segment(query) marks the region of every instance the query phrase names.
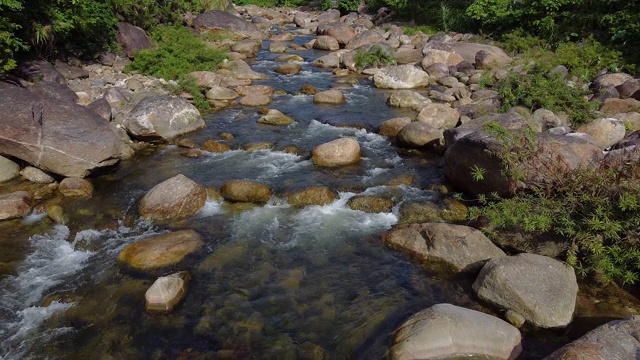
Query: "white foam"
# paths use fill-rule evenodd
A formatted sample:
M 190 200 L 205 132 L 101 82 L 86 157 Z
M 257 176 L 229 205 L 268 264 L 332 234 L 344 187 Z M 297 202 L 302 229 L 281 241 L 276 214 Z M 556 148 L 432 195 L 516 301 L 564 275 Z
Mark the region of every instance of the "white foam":
M 222 203 L 208 198 L 204 205 L 198 212 L 195 216 L 197 218 L 205 218 L 224 213 L 225 212 L 222 206 Z
M 31 225 L 35 224 L 39 222 L 43 219 L 47 217 L 47 215 L 45 212 L 39 213 L 35 213 L 35 212 L 26 216 L 22 219 L 22 223 L 26 225 Z

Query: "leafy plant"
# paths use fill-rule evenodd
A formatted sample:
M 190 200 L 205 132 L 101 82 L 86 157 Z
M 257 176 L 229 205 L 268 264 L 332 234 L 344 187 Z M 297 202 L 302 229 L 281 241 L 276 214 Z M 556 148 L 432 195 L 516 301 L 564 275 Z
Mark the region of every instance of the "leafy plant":
M 203 89 L 199 86 L 197 84 L 194 78 L 189 76 L 183 76 L 173 85 L 168 85 L 167 87 L 170 92 L 178 97 L 184 93 L 187 93 L 191 95 L 193 103 L 198 109 L 203 112 L 211 110 L 211 108 L 204 94 L 203 93 Z
M 595 102 L 589 102 L 585 100 L 586 91 L 577 86 L 572 87 L 568 85 L 560 75 L 554 75 L 543 73 L 541 69 L 536 67 L 530 73 L 524 74 L 512 72 L 498 84 L 498 91 L 503 101 L 502 110 L 506 111 L 517 105 L 524 106 L 533 111 L 540 108 L 544 108 L 556 112 L 564 112 L 568 114 L 571 124 L 576 127 L 582 124 L 590 122 L 594 117 L 593 113 L 600 105 Z
M 394 56 L 388 53 L 385 49 L 380 46 L 374 45 L 368 51 L 358 50 L 354 57 L 354 61 L 357 69 L 361 70 L 366 68 L 379 67 L 397 63 Z

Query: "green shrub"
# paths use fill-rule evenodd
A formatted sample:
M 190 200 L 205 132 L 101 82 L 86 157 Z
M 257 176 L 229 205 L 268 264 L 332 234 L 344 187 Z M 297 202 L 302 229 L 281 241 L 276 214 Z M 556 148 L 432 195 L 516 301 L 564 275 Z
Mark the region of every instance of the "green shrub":
M 436 28 L 429 25 L 421 25 L 417 26 L 403 26 L 402 29 L 404 34 L 410 36 L 416 35 L 417 33 L 421 32 L 421 33 L 429 35 L 437 33 L 438 30 Z
M 311 1 L 309 0 L 239 0 L 234 2 L 237 5 L 255 5 L 263 7 L 282 7 L 280 6 L 289 7 L 296 7 L 306 5 Z
M 176 96 L 180 96 L 184 93 L 189 93 L 192 97 L 193 104 L 202 112 L 211 110 L 210 104 L 208 102 L 203 92 L 204 89 L 198 86 L 196 82 L 192 77 L 188 76 L 184 76 L 179 79 L 175 85 L 168 85 L 167 90 L 171 93 Z
M 559 164 L 556 159 L 538 160 L 538 165 L 546 168 L 553 178 L 546 178 L 546 184 L 526 192 L 515 192 L 511 198 L 502 198 L 495 194 L 479 198 L 481 205 L 469 208 L 469 218 L 474 220 L 482 216 L 490 219 L 490 225 L 482 230 L 490 236 L 498 236 L 496 230 L 502 228 L 533 234 L 555 233 L 569 242 L 565 260 L 583 276 L 596 270 L 609 278 L 625 283 L 635 283 L 640 275 L 640 181 L 640 163 L 625 161 L 613 168 L 585 168 L 567 172 L 565 164 Z M 493 123 L 483 128 L 503 145 L 492 154 L 500 159 L 504 170 L 503 176 L 517 181 L 519 174 L 512 169 L 521 168 L 520 164 L 536 156 L 537 139 L 526 132 L 510 132 Z M 478 181 L 482 181 L 482 169 L 471 167 L 470 172 Z
M 162 26 L 155 29 L 151 34 L 151 38 L 155 41 L 156 47 L 152 49 L 142 50 L 137 52 L 134 60 L 127 67 L 128 71 L 135 71 L 162 78 L 175 80 L 182 78 L 187 74 L 193 71 L 203 70 L 216 71 L 227 55 L 219 50 L 208 48 L 203 40 L 186 27 L 178 26 Z
M 561 76 L 544 74 L 540 69 L 534 68 L 530 73 L 524 74 L 512 72 L 498 84 L 497 89 L 503 101 L 502 111 L 506 111 L 515 106 L 523 106 L 533 111 L 543 108 L 556 112 L 564 112 L 568 114 L 571 125 L 576 127 L 582 124 L 590 122 L 594 117 L 593 113 L 601 104 L 586 101 L 584 97 L 587 92 L 578 86 L 569 87 Z
M 229 7 L 232 1 L 227 0 L 108 0 L 108 1 L 114 12 L 124 21 L 128 22 L 146 29 L 151 29 L 159 24 L 182 24 L 182 13 L 189 12 L 199 13 L 210 10 L 223 10 Z
M 382 47 L 374 45 L 369 51 L 358 50 L 354 56 L 354 60 L 356 68 L 360 70 L 368 68 L 379 67 L 394 64 L 396 62 L 395 58 L 386 51 Z

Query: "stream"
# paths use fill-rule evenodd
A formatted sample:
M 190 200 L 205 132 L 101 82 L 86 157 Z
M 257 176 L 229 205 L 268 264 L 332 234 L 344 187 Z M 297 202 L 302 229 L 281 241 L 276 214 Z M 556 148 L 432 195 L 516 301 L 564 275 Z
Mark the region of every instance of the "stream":
M 325 53 L 313 50 L 290 52 L 306 59 L 299 74 L 290 76 L 274 73 L 276 54 L 270 54 L 267 40 L 251 68 L 272 78 L 254 83 L 272 86 L 277 92 L 270 106 L 297 120 L 290 126 L 259 125 L 257 108 L 237 106 L 205 115 L 206 128 L 186 136 L 200 144 L 223 133 L 233 134 L 232 151 L 188 159 L 176 145 L 157 145 L 120 164 L 112 173 L 91 179 L 96 189 L 91 200 L 65 200 L 64 207 L 69 219 L 67 225 L 55 224 L 45 215 L 37 212 L 24 219 L 1 222 L 0 263 L 14 265 L 0 269 L 0 359 L 385 359 L 394 329 L 409 316 L 432 305 L 445 302 L 498 315 L 495 310 L 481 305 L 471 291 L 473 276 L 436 276 L 383 244 L 379 236 L 397 223 L 402 202 L 436 199 L 439 193 L 427 189 L 444 181 L 439 156 L 400 149 L 374 132 L 381 121 L 400 116 L 416 116 L 412 111 L 391 108 L 385 104 L 389 92 L 375 89 L 365 76 L 334 77 L 329 70 L 311 67 L 310 62 Z M 192 277 L 186 296 L 174 313 L 152 315 L 144 311 L 144 293 L 157 277 L 127 270 L 117 262 L 117 255 L 127 244 L 171 230 L 194 229 L 204 237 L 205 249 L 158 276 L 178 270 L 189 270 Z M 210 199 L 196 217 L 166 225 L 149 224 L 138 217 L 136 204 L 151 187 L 180 173 L 207 187 L 217 188 L 230 179 L 253 180 L 270 186 L 275 196 L 264 206 L 222 203 Z M 342 137 L 353 137 L 361 144 L 363 160 L 357 165 L 328 169 L 314 166 L 308 156 L 314 146 Z M 540 359 L 577 336 L 565 330 L 524 330 L 522 359 Z M 294 208 L 287 203 L 285 193 L 323 184 L 339 191 L 339 199 L 329 205 Z M 345 203 L 356 194 L 389 196 L 397 203 L 392 213 L 373 214 L 352 210 Z M 298 94 L 305 82 L 321 90 L 339 88 L 346 94 L 346 105 L 315 105 L 312 96 Z M 259 142 L 273 142 L 273 150 L 243 151 L 239 146 Z M 388 186 L 401 175 L 414 177 L 410 185 Z M 278 151 L 291 145 L 298 147 L 302 156 Z M 296 36 L 295 43 L 304 45 L 312 36 Z

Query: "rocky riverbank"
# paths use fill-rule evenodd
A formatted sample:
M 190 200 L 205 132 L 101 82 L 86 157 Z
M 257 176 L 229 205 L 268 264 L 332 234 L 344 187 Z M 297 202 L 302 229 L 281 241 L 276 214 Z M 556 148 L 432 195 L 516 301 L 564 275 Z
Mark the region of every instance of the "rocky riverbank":
M 625 73 L 605 73 L 591 80 L 591 101 L 601 101 L 601 118 L 572 130 L 570 116 L 540 108 L 533 113 L 519 106 L 499 114 L 502 101 L 497 91 L 482 87 L 482 81 L 504 79 L 511 73 L 525 71 L 499 47 L 475 42 L 472 34 L 405 35 L 397 25 L 380 23 L 388 14 L 342 14 L 335 10 L 316 12 L 243 6 L 230 12 L 214 11 L 185 17 L 193 31 L 231 31 L 240 39 L 211 41 L 210 45 L 230 50 L 228 58 L 219 70 L 191 73 L 215 111 L 232 108 L 255 109 L 260 126 L 290 127 L 302 122 L 270 105 L 281 95 L 311 95 L 315 106 L 339 107 L 351 100 L 347 88 L 360 81 L 388 92 L 388 105 L 412 115 L 388 119 L 362 131 L 384 135 L 402 154 L 425 153 L 437 157 L 450 188 L 470 194 L 507 193 L 512 189 L 529 189 L 557 179 L 557 173 L 640 161 L 637 135 L 640 130 L 640 81 Z M 173 96 L 166 90 L 171 81 L 123 72 L 129 56 L 152 45 L 141 29 L 121 23 L 118 38 L 126 55 L 102 54 L 94 63 L 33 61 L 19 66 L 19 78 L 7 77 L 0 87 L 0 154 L 1 220 L 13 219 L 44 211 L 53 223 L 67 223 L 63 199 L 91 199 L 94 181 L 114 168 L 121 159 L 139 159 L 149 147 L 167 143 L 179 146 L 185 159 L 197 159 L 206 155 L 267 150 L 308 159 L 314 167 L 333 174 L 368 161 L 360 139 L 346 135 L 317 145 L 306 151 L 295 145 L 280 146 L 272 142 L 251 142 L 227 132 L 199 143 L 185 135 L 209 126 L 187 96 Z M 451 197 L 446 186 L 432 184 L 427 190 L 437 195 L 428 201 L 403 201 L 403 195 L 366 193 L 348 198 L 347 208 L 365 213 L 398 215 L 398 224 L 381 236 L 389 247 L 405 253 L 433 274 L 445 277 L 460 273 L 475 280 L 471 288 L 481 303 L 506 319 L 448 304 L 437 304 L 408 318 L 395 332 L 389 354 L 392 359 L 435 358 L 470 355 L 514 359 L 522 352 L 520 327 L 561 329 L 570 325 L 576 312 L 585 311 L 595 300 L 579 288 L 574 269 L 555 259 L 567 249 L 561 240 L 533 247 L 526 241 L 493 241 L 466 223 L 467 208 Z M 178 230 L 212 201 L 236 207 L 240 212 L 263 206 L 278 198 L 297 209 L 336 203 L 339 189 L 331 186 L 269 187 L 257 179 L 231 179 L 217 187 L 205 186 L 180 173 L 161 182 L 136 199 L 136 216 L 169 228 L 169 232 L 128 244 L 117 255 L 121 265 L 139 276 L 157 278 L 144 295 L 148 312 L 173 311 L 191 287 L 190 272 L 216 271 L 248 249 L 224 244 L 193 269 L 183 264 L 204 251 L 202 235 L 192 229 Z M 501 144 L 482 130 L 491 121 L 510 131 L 528 129 L 536 134 L 536 154 L 521 164 L 524 177 L 518 181 L 504 180 L 501 160 L 488 153 Z M 252 68 L 257 53 L 267 50 L 278 64 L 273 72 L 288 77 L 298 77 L 306 60 L 317 68 L 332 70 L 325 75 L 337 81 L 332 88 L 317 88 L 307 83 L 293 94 L 263 83 L 270 75 Z M 606 339 L 620 336 L 636 350 L 640 345 L 632 339 L 636 318 L 599 328 L 549 358 L 581 353 L 583 348 L 598 354 L 631 353 Z M 360 68 L 355 55 L 376 48 L 394 58 L 397 63 L 381 68 Z M 638 313 L 638 300 L 630 296 L 623 307 L 594 311 L 590 316 L 618 318 Z M 324 350 L 309 341 L 292 347 L 299 357 L 323 358 Z M 278 285 L 289 290 L 298 288 L 305 275 L 302 269 L 291 269 Z M 382 184 L 401 193 L 418 181 L 411 175 L 394 178 Z M 354 344 L 346 352 L 354 355 L 366 343 L 351 333 Z M 485 170 L 484 180 L 478 183 L 471 170 L 474 166 Z M 313 50 L 322 52 L 312 60 L 298 54 Z M 248 320 L 237 326 L 260 328 L 264 325 Z M 383 318 L 367 323 L 367 332 L 383 322 Z M 216 354 L 233 358 L 234 350 L 222 349 Z M 296 36 L 311 37 L 304 45 L 293 42 Z M 198 331 L 207 335 L 212 331 L 203 324 Z M 566 74 L 560 66 L 552 71 Z

